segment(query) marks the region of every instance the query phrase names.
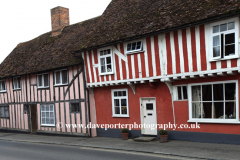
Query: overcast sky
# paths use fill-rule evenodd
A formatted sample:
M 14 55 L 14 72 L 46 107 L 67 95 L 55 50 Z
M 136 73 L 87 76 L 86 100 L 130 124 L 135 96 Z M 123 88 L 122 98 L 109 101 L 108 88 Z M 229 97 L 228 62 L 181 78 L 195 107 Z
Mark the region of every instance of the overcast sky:
M 3 61 L 19 43 L 28 41 L 35 38 L 44 33 L 51 31 L 51 24 L 50 9 L 59 6 L 69 8 L 70 20 L 70 24 L 73 24 L 101 15 L 112 0 L 0 0 L 0 55 L 0 63 Z

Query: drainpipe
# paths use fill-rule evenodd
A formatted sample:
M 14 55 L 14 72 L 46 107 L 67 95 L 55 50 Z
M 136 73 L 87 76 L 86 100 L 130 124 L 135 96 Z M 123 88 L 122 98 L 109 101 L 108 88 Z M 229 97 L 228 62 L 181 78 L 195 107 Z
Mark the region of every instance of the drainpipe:
M 173 96 L 173 87 L 171 82 L 165 82 L 166 86 L 167 85 L 171 95 L 172 104 L 173 114 L 174 126 L 175 124 L 175 113 L 174 109 Z

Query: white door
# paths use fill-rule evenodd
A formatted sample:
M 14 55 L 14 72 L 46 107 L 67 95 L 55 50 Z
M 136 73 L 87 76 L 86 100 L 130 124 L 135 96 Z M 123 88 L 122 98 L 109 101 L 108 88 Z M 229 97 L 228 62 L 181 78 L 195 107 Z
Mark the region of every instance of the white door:
M 142 130 L 142 134 L 149 135 L 157 135 L 157 130 L 156 123 L 157 125 L 156 109 L 156 103 L 155 98 L 142 98 L 141 101 L 141 116 Z

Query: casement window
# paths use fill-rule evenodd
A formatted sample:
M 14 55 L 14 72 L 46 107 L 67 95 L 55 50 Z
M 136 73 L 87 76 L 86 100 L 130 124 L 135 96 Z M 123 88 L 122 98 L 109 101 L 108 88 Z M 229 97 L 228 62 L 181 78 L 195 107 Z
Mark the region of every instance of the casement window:
M 55 71 L 55 85 L 64 85 L 68 84 L 68 73 L 67 69 L 63 69 L 65 70 L 61 70 Z
M 191 96 L 189 96 L 189 117 L 190 121 L 203 122 L 235 122 L 239 122 L 239 117 L 238 94 L 238 85 L 237 81 L 226 81 L 224 82 L 205 83 L 199 84 L 195 84 L 189 85 L 189 92 Z
M 126 48 L 127 46 L 126 52 L 127 50 L 127 53 L 137 52 L 142 51 L 142 41 L 134 41 L 136 42 L 127 43 Z
M 37 80 L 38 88 L 42 88 L 49 87 L 49 74 L 40 74 L 38 75 L 37 76 Z
M 6 91 L 6 87 L 5 80 L 0 80 L 0 92 L 2 92 Z
M 21 89 L 21 82 L 20 77 L 14 77 L 13 80 L 13 88 L 16 89 Z
M 44 126 L 55 126 L 55 116 L 54 105 L 52 104 L 48 104 L 44 105 L 41 105 L 41 125 Z
M 0 106 L 0 118 L 9 118 L 9 106 Z
M 99 68 L 100 72 L 100 75 L 112 74 L 113 72 L 113 65 L 112 50 L 109 48 L 105 48 L 107 49 L 99 50 L 99 60 L 100 64 Z
M 113 117 L 127 117 L 129 116 L 128 103 L 128 90 L 126 89 L 115 89 L 113 90 L 112 91 L 112 109 Z
M 80 104 L 78 103 L 71 103 L 70 106 L 70 112 L 73 113 L 80 113 Z
M 212 49 L 212 59 L 215 60 L 222 59 L 237 58 L 238 56 L 238 43 L 239 31 L 238 18 L 234 18 L 219 22 L 218 22 L 211 24 L 212 46 L 211 51 Z
M 174 96 L 174 100 L 188 100 L 187 86 L 185 85 L 183 86 L 174 86 L 173 90 Z

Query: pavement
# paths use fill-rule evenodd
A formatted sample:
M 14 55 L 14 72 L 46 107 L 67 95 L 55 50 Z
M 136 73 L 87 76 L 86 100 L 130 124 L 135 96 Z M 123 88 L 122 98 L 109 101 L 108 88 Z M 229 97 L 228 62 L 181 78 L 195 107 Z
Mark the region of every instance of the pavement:
M 31 134 L 21 133 L 14 133 L 0 132 L 0 141 L 13 141 L 17 142 L 38 143 L 44 144 L 63 145 L 92 148 L 112 150 L 119 150 L 129 152 L 127 151 L 134 152 L 139 152 L 151 154 L 159 154 L 173 156 L 189 158 L 198 159 L 215 159 L 219 160 L 226 159 L 228 160 L 235 159 L 237 160 L 240 159 L 240 145 L 226 144 L 206 143 L 183 141 L 172 140 L 166 143 L 160 143 L 159 139 L 149 142 L 139 142 L 132 140 L 134 139 L 123 140 L 120 138 L 98 137 L 89 138 L 87 137 L 79 137 L 48 135 Z

